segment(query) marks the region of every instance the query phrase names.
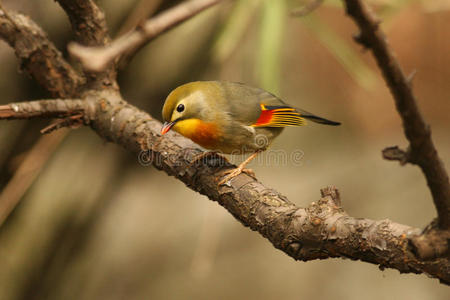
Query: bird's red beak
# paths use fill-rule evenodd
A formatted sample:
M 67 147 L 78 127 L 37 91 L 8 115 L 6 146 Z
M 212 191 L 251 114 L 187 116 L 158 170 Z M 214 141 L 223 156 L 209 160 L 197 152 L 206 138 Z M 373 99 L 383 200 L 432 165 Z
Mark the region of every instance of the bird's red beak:
M 176 123 L 174 122 L 164 122 L 164 123 L 161 129 L 161 135 L 163 135 L 167 133 L 173 126 Z

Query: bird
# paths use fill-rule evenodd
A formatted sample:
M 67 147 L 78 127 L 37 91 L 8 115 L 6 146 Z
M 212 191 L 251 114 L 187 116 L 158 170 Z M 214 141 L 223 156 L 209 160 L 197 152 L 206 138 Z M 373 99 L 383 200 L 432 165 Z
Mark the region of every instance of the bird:
M 211 151 L 202 153 L 195 161 L 203 157 L 219 153 L 228 154 L 251 154 L 237 168 L 225 171 L 219 185 L 224 184 L 243 172 L 253 175 L 253 171 L 245 169 L 245 166 L 261 152 L 266 150 L 275 138 L 282 132 L 285 127 L 306 125 L 306 119 L 320 124 L 336 126 L 341 123 L 326 119 L 290 105 L 266 90 L 241 83 L 224 81 L 195 81 L 181 85 L 170 92 L 166 99 L 162 109 L 163 125 L 161 129 L 161 136 L 173 129 L 202 147 Z

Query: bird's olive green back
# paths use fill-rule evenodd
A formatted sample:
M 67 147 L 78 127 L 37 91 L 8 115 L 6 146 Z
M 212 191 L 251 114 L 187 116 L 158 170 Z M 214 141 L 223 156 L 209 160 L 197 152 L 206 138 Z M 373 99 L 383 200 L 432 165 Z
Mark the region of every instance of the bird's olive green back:
M 284 102 L 268 92 L 258 88 L 252 87 L 239 83 L 216 81 L 199 81 L 188 83 L 180 86 L 171 92 L 167 98 L 163 108 L 163 120 L 170 121 L 173 112 L 179 102 L 197 92 L 202 96 L 202 109 L 188 107 L 194 111 L 195 117 L 208 121 L 207 119 L 214 118 L 214 121 L 226 120 L 240 123 L 243 125 L 251 125 L 255 123 L 261 114 L 261 104 L 268 105 L 286 105 Z
M 268 105 L 286 105 L 284 102 L 268 92 L 259 88 L 251 87 L 241 83 L 225 82 L 221 82 L 217 81 L 216 84 L 222 88 L 226 102 L 226 109 L 231 115 L 234 120 L 246 125 L 253 125 L 261 115 L 261 104 Z

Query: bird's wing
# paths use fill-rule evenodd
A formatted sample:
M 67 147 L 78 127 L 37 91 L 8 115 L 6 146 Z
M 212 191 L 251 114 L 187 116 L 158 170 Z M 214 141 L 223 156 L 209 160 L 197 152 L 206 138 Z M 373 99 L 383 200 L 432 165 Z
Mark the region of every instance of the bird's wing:
M 256 122 L 260 115 L 261 114 L 260 99 L 265 98 L 268 93 L 261 89 L 247 86 L 243 84 L 230 82 L 220 82 L 225 96 L 221 99 L 226 99 L 222 105 L 224 105 L 223 110 L 228 112 L 231 116 L 231 119 L 241 125 L 249 126 Z
M 297 126 L 301 126 L 306 125 L 306 119 L 321 124 L 335 126 L 340 125 L 340 123 L 323 118 L 315 115 L 306 111 L 296 108 L 290 106 L 283 103 L 285 105 L 268 105 L 263 102 L 261 105 L 261 113 L 259 117 L 256 122 L 251 125 L 254 127 L 276 127 Z
M 303 119 L 295 108 L 291 107 L 272 94 L 262 89 L 248 86 L 239 83 L 225 82 L 220 82 L 226 95 L 223 99 L 228 99 L 226 103 L 227 107 L 225 110 L 231 114 L 234 121 L 247 126 L 258 127 L 273 127 L 300 126 L 305 124 L 305 120 Z
M 321 118 L 306 111 L 290 106 L 274 95 L 262 89 L 248 86 L 239 83 L 223 82 L 221 84 L 226 94 L 224 98 L 232 100 L 226 102 L 228 112 L 233 116 L 233 120 L 246 125 L 254 127 L 275 127 L 298 126 L 306 125 L 306 119 L 310 120 L 317 123 L 329 125 L 339 125 L 340 123 Z
M 254 124 L 251 125 L 254 127 L 275 127 L 298 126 L 306 125 L 306 121 L 296 109 L 286 105 L 269 105 L 261 104 L 261 113 L 259 117 Z
M 261 113 L 258 119 L 251 125 L 254 127 L 275 127 L 298 126 L 306 125 L 306 119 L 316 123 L 335 126 L 341 124 L 338 122 L 332 121 L 318 116 L 301 109 L 290 106 L 275 96 L 267 92 L 260 95 L 264 96 L 260 99 Z

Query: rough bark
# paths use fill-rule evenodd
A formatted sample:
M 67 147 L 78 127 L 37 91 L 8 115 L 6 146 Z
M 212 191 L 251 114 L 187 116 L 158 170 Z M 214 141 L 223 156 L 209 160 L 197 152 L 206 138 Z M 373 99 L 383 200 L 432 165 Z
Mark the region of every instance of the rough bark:
M 70 20 L 76 41 L 82 45 L 91 47 L 102 46 L 107 46 L 110 41 L 108 30 L 104 13 L 93 0 L 56 0 L 66 12 Z M 116 81 L 116 68 L 113 62 L 106 63 L 104 69 L 98 72 L 93 72 L 84 68 L 84 73 L 87 78 L 88 84 L 87 88 L 92 88 L 99 89 L 107 87 L 118 89 Z
M 52 99 L 48 100 L 41 100 L 13 103 L 6 105 L 0 105 L 0 119 L 20 119 L 43 118 L 62 118 L 81 113 L 84 113 L 86 105 L 82 99 L 75 99 L 71 100 L 67 99 Z
M 77 95 L 79 87 L 84 81 L 63 58 L 61 53 L 48 38 L 47 34 L 35 23 L 27 16 L 14 12 L 6 12 L 0 5 L 0 37 L 8 43 L 14 50 L 20 62 L 21 69 L 35 79 L 38 83 L 49 91 L 53 96 L 65 98 Z

